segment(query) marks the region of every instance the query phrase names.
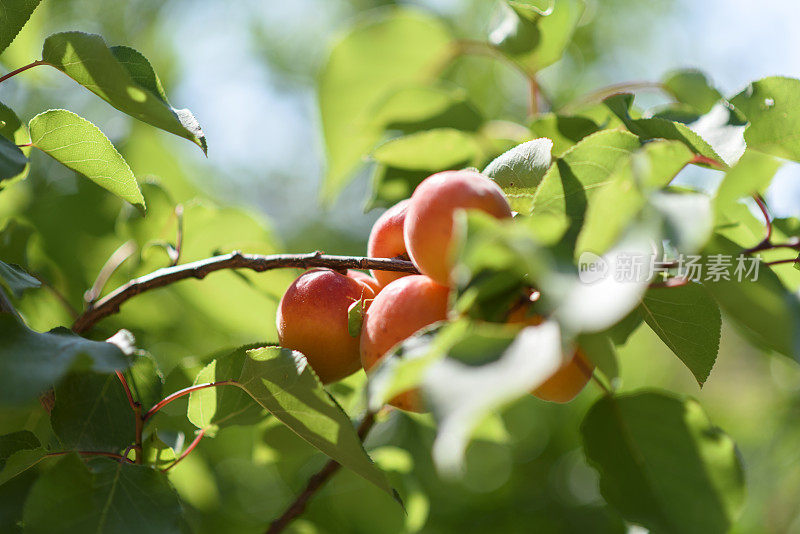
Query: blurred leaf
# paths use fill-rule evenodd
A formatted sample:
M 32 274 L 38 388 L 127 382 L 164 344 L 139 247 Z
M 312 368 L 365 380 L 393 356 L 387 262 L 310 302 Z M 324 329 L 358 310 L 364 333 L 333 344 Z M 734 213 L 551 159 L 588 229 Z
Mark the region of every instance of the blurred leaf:
M 703 284 L 709 290 L 725 313 L 739 330 L 759 346 L 766 347 L 794 359 L 800 360 L 800 302 L 797 296 L 786 289 L 772 270 L 761 264 L 755 280 L 743 275 L 741 281 L 732 275 L 730 279 L 704 280 Z M 731 241 L 717 234 L 708 245 L 704 251 L 707 258 L 713 255 L 721 255 L 731 258 L 735 266 L 742 249 Z
M 710 198 L 703 193 L 691 193 L 659 192 L 652 195 L 649 200 L 650 204 L 663 216 L 665 223 L 666 236 L 679 251 L 686 254 L 696 254 L 709 240 L 713 231 L 714 221 Z
M 584 353 L 595 366 L 611 381 L 619 377 L 619 368 L 616 353 L 612 339 L 608 334 L 601 332 L 602 333 L 582 334 L 577 337 L 577 343 Z
M 553 143 L 552 152 L 554 156 L 559 157 L 583 138 L 594 133 L 601 128 L 588 117 L 560 115 L 553 113 L 547 113 L 537 118 L 531 123 L 530 128 L 534 137 L 545 137 L 551 139 Z
M 554 162 L 542 180 L 535 194 L 533 209 L 534 214 L 549 212 L 566 215 L 570 220 L 572 231 L 576 235 L 582 224 L 584 216 L 592 197 L 600 187 L 606 183 L 616 168 L 641 145 L 636 136 L 627 132 L 616 130 L 609 130 L 596 133 L 586 137 Z
M 437 361 L 425 373 L 423 388 L 426 398 L 439 424 L 432 452 L 437 468 L 444 473 L 454 475 L 461 469 L 464 456 L 472 432 L 485 417 L 499 408 L 531 391 L 548 379 L 563 363 L 560 332 L 556 323 L 547 321 L 540 325 L 523 328 L 514 340 L 513 335 L 492 337 L 476 346 L 479 341 L 479 334 L 464 339 L 448 350 L 448 357 Z
M 177 458 L 175 451 L 160 438 L 155 431 L 143 440 L 143 462 L 148 465 L 161 469 L 165 468 L 174 462 Z
M 690 69 L 685 69 L 670 72 L 662 81 L 664 88 L 679 102 L 687 105 L 701 115 L 709 112 L 723 97 L 710 83 L 705 74 L 698 70 Z
M 721 332 L 721 319 L 719 307 L 707 290 L 697 283 L 690 283 L 683 286 L 668 288 L 650 288 L 643 297 L 639 312 L 650 327 L 693 373 L 701 388 L 709 375 L 717 357 Z
M 381 130 L 371 120 L 377 105 L 395 90 L 418 82 L 436 74 L 433 69 L 447 55 L 451 40 L 448 30 L 441 22 L 423 13 L 405 9 L 393 9 L 382 11 L 359 22 L 334 46 L 320 76 L 318 94 L 328 167 L 322 190 L 322 198 L 330 202 L 348 182 L 352 173 L 363 157 L 380 138 Z
M 237 387 L 223 385 L 195 391 L 190 394 L 187 415 L 192 424 L 207 431 L 207 435 L 214 435 L 217 429 L 233 425 L 250 425 L 264 419 L 263 409 L 246 392 Z M 247 345 L 233 350 L 219 351 L 212 361 L 197 374 L 193 385 L 229 380 L 238 378 L 247 357 L 246 352 L 261 345 Z
M 41 286 L 41 282 L 30 275 L 17 265 L 4 263 L 0 260 L 0 282 L 11 291 L 12 295 L 18 300 L 22 295 L 25 290 L 37 288 Z
M 747 147 L 744 137 L 745 130 L 747 123 L 736 109 L 724 101 L 717 103 L 708 113 L 701 116 L 687 126 L 711 146 L 727 165 L 735 165 L 744 153 Z
M 751 196 L 756 193 L 763 193 L 769 185 L 773 177 L 782 164 L 779 160 L 771 156 L 752 151 L 747 151 L 735 166 L 728 171 L 718 188 L 714 200 L 715 217 L 717 222 L 721 222 L 723 214 L 735 203 L 740 199 Z
M 513 210 L 522 213 L 530 213 L 532 206 L 535 191 L 551 164 L 552 160 L 551 153 L 553 142 L 546 138 L 539 138 L 520 144 L 496 158 L 483 170 L 483 174 L 491 178 L 498 183 L 508 198 Z
M 18 146 L 4 136 L 0 136 L 0 181 L 16 177 L 24 171 L 28 161 L 26 156 Z
M 27 127 L 22 123 L 14 111 L 1 103 L 0 104 L 0 131 L 0 135 L 19 148 L 26 160 L 30 153 L 31 147 L 27 146 L 31 141 Z M 0 181 L 0 190 L 14 183 L 17 179 L 21 179 L 27 176 L 30 162 L 26 161 L 24 167 L 18 174 Z M 19 157 L 14 150 L 9 149 L 11 153 Z
M 60 70 L 120 111 L 151 125 L 189 140 L 200 146 L 203 151 L 207 151 L 206 139 L 197 120 L 188 109 L 174 109 L 167 101 L 161 83 L 146 58 L 134 49 L 127 47 L 108 47 L 101 36 L 79 32 L 65 32 L 52 35 L 45 40 L 42 52 L 43 61 Z
M 39 4 L 41 0 L 9 0 L 0 5 L 0 39 L 0 53 L 7 48 L 27 22 L 33 12 Z
M 471 134 L 450 128 L 437 129 L 419 132 L 388 141 L 377 147 L 371 155 L 375 160 L 384 165 L 411 170 L 451 169 L 468 164 L 475 158 L 478 151 L 477 143 Z
M 146 410 L 156 404 L 163 396 L 164 377 L 160 370 L 154 357 L 149 354 L 137 354 L 125 374 L 134 399 L 140 403 Z
M 54 431 L 63 447 L 69 449 L 117 452 L 134 442 L 135 436 L 135 424 L 133 411 L 129 404 L 122 385 L 115 374 L 87 373 L 73 373 L 68 374 L 57 383 L 55 389 L 55 404 L 51 413 L 51 423 Z
M 109 343 L 87 340 L 76 335 L 63 328 L 58 328 L 46 333 L 40 333 L 32 331 L 19 322 L 11 314 L 0 314 L 0 339 L 4 340 L 0 348 L 0 404 L 18 404 L 37 397 L 40 393 L 54 384 L 71 369 L 80 369 L 93 368 L 100 372 L 110 372 L 127 367 L 128 363 L 121 351 L 115 346 Z
M 144 209 L 144 199 L 130 167 L 104 134 L 92 123 L 67 110 L 49 110 L 34 117 L 29 124 L 33 146 L 46 153 L 67 167 L 81 174 L 121 198 Z
M 603 100 L 604 104 L 624 123 L 628 130 L 637 135 L 642 141 L 660 138 L 679 141 L 683 143 L 695 153 L 716 161 L 724 165 L 728 164 L 709 144 L 709 143 L 688 127 L 681 123 L 658 118 L 645 118 L 635 119 L 631 117 L 630 112 L 634 97 L 632 94 L 616 94 Z
M 38 463 L 44 457 L 46 452 L 41 446 L 39 439 L 32 432 L 23 430 L 0 436 L 0 485 L 4 484 L 14 477 Z
M 585 7 L 583 0 L 560 0 L 551 2 L 535 0 L 522 2 L 518 1 L 509 2 L 510 8 L 499 25 L 491 31 L 489 38 L 490 43 L 523 65 L 528 72 L 534 73 L 560 59 L 571 40 Z
M 730 100 L 731 104 L 745 115 L 749 123 L 744 135 L 749 148 L 783 158 L 800 161 L 800 140 L 797 135 L 800 125 L 800 80 L 792 78 L 778 77 L 769 77 L 752 83 L 744 90 Z
M 406 134 L 418 131 L 447 127 L 465 131 L 477 131 L 484 121 L 480 113 L 469 101 L 466 91 L 460 88 L 420 86 L 412 86 L 397 90 L 376 107 L 373 120 L 376 127 L 389 130 L 399 130 Z
M 744 483 L 741 463 L 731 439 L 712 424 L 697 402 L 653 391 L 601 398 L 588 412 L 581 426 L 585 453 L 589 462 L 600 471 L 600 489 L 605 499 L 629 521 L 640 524 L 654 532 L 673 533 L 725 533 L 731 527 L 744 500 Z
M 44 533 L 85 534 L 86 532 L 124 534 L 146 531 L 164 534 L 180 534 L 184 532 L 182 510 L 178 496 L 165 475 L 151 468 L 103 458 L 94 459 L 88 466 L 75 455 L 67 455 L 39 478 L 33 487 L 25 506 L 24 519 L 27 533 Z

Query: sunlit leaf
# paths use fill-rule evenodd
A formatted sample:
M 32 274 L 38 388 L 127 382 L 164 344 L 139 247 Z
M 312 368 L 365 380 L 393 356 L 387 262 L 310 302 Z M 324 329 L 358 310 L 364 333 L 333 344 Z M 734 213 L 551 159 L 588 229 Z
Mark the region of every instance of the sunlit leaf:
M 144 209 L 144 199 L 134 176 L 127 163 L 104 134 L 92 123 L 73 113 L 65 110 L 49 110 L 34 117 L 29 124 L 33 146 L 46 153 L 67 167 L 85 176 L 97 184 L 123 199 Z
M 588 412 L 581 427 L 585 453 L 589 462 L 600 471 L 600 489 L 605 499 L 629 521 L 640 524 L 654 532 L 675 533 L 728 533 L 744 501 L 744 482 L 741 462 L 731 439 L 711 423 L 698 402 L 655 391 L 602 397 Z
M 710 111 L 723 97 L 711 84 L 703 72 L 691 69 L 686 69 L 669 72 L 662 82 L 665 89 L 679 102 L 688 105 L 699 114 L 704 114 Z
M 513 148 L 496 158 L 483 170 L 483 174 L 491 178 L 500 185 L 510 202 L 512 209 L 521 213 L 527 213 L 531 211 L 535 191 L 551 164 L 551 151 L 554 143 L 546 138 L 539 138 L 523 143 Z
M 729 170 L 717 190 L 714 201 L 715 217 L 719 223 L 722 219 L 725 212 L 738 200 L 756 193 L 763 193 L 769 185 L 773 177 L 782 164 L 778 159 L 758 152 L 747 151 L 736 165 Z
M 41 0 L 8 0 L 0 4 L 0 52 L 6 49 L 11 43 L 26 23 L 35 9 L 39 4 Z

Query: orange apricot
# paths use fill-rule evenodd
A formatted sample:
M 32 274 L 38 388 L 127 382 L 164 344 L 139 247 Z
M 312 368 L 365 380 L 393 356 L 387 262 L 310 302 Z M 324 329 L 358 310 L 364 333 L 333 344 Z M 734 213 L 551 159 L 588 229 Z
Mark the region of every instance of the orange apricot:
M 374 294 L 376 295 L 381 291 L 382 287 L 378 280 L 367 274 L 363 272 L 356 270 L 349 269 L 347 272 L 347 276 L 359 282 L 364 284 L 373 290 Z
M 409 201 L 403 200 L 390 208 L 377 219 L 370 232 L 367 253 L 369 257 L 409 259 L 404 240 L 403 229 Z M 397 279 L 410 274 L 408 273 L 373 270 L 372 275 L 382 287 Z
M 351 304 L 361 299 L 374 299 L 374 291 L 368 285 L 350 277 L 329 269 L 314 269 L 301 274 L 289 287 L 279 303 L 276 320 L 280 345 L 303 353 L 322 382 L 327 384 L 341 379 L 357 371 L 360 367 L 359 338 L 350 336 L 348 329 L 348 309 Z
M 473 170 L 441 172 L 428 177 L 416 188 L 410 199 L 404 225 L 405 245 L 411 259 L 419 271 L 442 285 L 449 285 L 452 265 L 452 239 L 455 211 L 459 209 L 475 209 L 483 211 L 497 218 L 511 218 L 511 212 L 508 202 L 499 186 L 492 180 Z

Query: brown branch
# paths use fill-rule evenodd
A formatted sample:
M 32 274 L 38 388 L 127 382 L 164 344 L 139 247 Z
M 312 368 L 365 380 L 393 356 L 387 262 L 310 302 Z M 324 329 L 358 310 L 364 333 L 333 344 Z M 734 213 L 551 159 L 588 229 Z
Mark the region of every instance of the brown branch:
M 280 268 L 297 268 L 326 267 L 338 270 L 353 269 L 369 269 L 413 273 L 418 273 L 412 262 L 389 258 L 373 258 L 324 255 L 319 252 L 302 254 L 268 255 L 243 254 L 238 251 L 182 265 L 160 269 L 152 273 L 132 280 L 91 305 L 77 318 L 72 327 L 73 332 L 80 334 L 86 332 L 102 319 L 118 312 L 121 305 L 131 298 L 144 292 L 190 278 L 202 279 L 212 272 L 229 269 L 248 269 L 259 272 Z
M 329 460 L 322 469 L 310 478 L 304 490 L 286 510 L 282 515 L 271 523 L 265 534 L 276 534 L 283 531 L 293 520 L 303 513 L 309 501 L 333 475 L 337 472 L 341 465 L 333 460 Z M 374 424 L 374 414 L 368 412 L 364 417 L 357 431 L 359 438 L 363 441 Z
M 41 65 L 48 64 L 42 60 L 38 60 L 12 71 L 5 75 L 0 78 L 0 83 L 24 71 L 36 66 Z

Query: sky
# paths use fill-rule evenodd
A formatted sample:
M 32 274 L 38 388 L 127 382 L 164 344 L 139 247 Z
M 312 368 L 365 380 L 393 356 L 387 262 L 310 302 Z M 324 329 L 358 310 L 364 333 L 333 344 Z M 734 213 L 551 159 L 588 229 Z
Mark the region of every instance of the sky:
M 192 109 L 203 125 L 211 146 L 208 163 L 213 167 L 215 191 L 232 203 L 246 202 L 267 214 L 281 233 L 290 233 L 299 227 L 299 219 L 319 209 L 317 198 L 324 162 L 317 107 L 313 87 L 302 73 L 323 61 L 330 42 L 345 26 L 349 13 L 341 3 L 324 0 L 267 1 L 241 0 L 235 11 L 222 2 L 187 2 L 174 4 L 176 18 L 167 13 L 161 19 L 170 22 L 180 59 L 180 84 L 172 90 L 172 100 Z M 735 94 L 753 80 L 776 74 L 800 77 L 800 32 L 795 31 L 800 15 L 800 3 L 795 0 L 764 0 L 757 5 L 746 0 L 675 0 L 672 12 L 655 20 L 630 20 L 614 33 L 612 53 L 601 59 L 599 77 L 611 81 L 656 80 L 672 68 L 695 67 L 706 72 L 725 95 Z M 367 182 L 363 176 L 344 192 L 342 200 L 323 216 L 326 224 L 363 236 L 379 213 L 362 214 Z M 786 163 L 777 176 L 768 199 L 777 215 L 800 215 L 800 165 Z M 271 45 L 300 50 L 303 54 L 291 58 L 301 71 L 296 80 L 270 70 L 259 41 L 253 38 L 253 27 L 268 34 Z M 464 8 L 460 0 L 416 1 L 446 13 Z M 197 28 L 215 28 L 198 40 Z M 597 0 L 589 9 L 603 9 L 601 0 Z

